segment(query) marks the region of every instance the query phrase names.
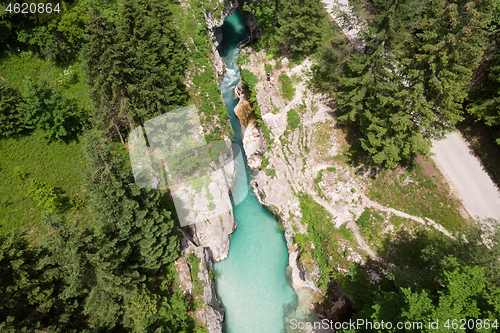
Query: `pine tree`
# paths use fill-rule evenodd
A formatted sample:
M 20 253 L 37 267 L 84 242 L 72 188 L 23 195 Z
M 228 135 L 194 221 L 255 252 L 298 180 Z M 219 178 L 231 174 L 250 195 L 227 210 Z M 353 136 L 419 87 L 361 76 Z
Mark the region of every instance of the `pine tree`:
M 35 330 L 55 332 L 82 332 L 85 320 L 81 312 L 80 304 L 84 299 L 75 297 L 70 298 L 61 293 L 64 287 L 59 275 L 54 273 L 61 267 L 59 262 L 50 259 L 52 254 L 46 248 L 28 244 L 25 235 L 10 233 L 0 236 L 0 268 L 3 272 L 0 276 L 0 325 L 2 331 L 11 332 L 31 331 Z
M 301 0 L 281 0 L 278 15 L 277 39 L 280 43 L 290 47 L 294 52 L 303 53 L 312 53 L 316 48 L 323 35 L 322 29 L 326 22 L 326 12 L 323 3 L 319 0 L 299 1 Z
M 462 118 L 462 104 L 467 95 L 469 81 L 483 54 L 483 46 L 486 36 L 485 25 L 481 22 L 487 2 L 483 0 L 469 1 L 460 1 L 431 0 L 428 5 L 418 28 L 414 32 L 414 38 L 407 40 L 410 44 L 407 48 L 405 57 L 402 61 L 406 69 L 404 73 L 412 87 L 422 88 L 425 98 L 425 105 L 418 117 L 419 124 L 422 128 L 425 137 L 441 136 L 452 129 Z
M 93 170 L 89 175 L 89 190 L 92 202 L 91 208 L 98 221 L 102 224 L 104 232 L 110 240 L 116 240 L 116 248 L 128 255 L 127 264 L 145 273 L 155 272 L 163 265 L 175 260 L 178 255 L 178 240 L 170 214 L 165 208 L 164 195 L 161 191 L 141 189 L 134 182 L 134 178 L 128 165 L 124 167 L 123 161 L 128 156 L 119 156 L 111 153 L 109 145 L 95 137 L 89 137 L 86 146 L 87 157 L 89 164 L 89 170 Z
M 362 148 L 372 156 L 374 162 L 393 168 L 402 160 L 408 161 L 415 154 L 424 154 L 429 150 L 429 145 L 420 134 L 418 125 L 414 116 L 419 113 L 423 103 L 423 94 L 421 89 L 408 90 L 406 80 L 401 74 L 404 70 L 400 63 L 397 46 L 401 44 L 407 32 L 400 32 L 405 27 L 402 13 L 406 7 L 395 1 L 384 12 L 375 18 L 376 28 L 371 29 L 363 36 L 366 42 L 365 53 L 359 53 L 354 51 L 345 59 L 345 52 L 334 52 L 330 54 L 342 67 L 342 71 L 335 71 L 331 73 L 333 81 L 337 83 L 335 97 L 339 107 L 339 121 L 344 122 L 351 121 L 357 124 L 362 134 L 361 143 Z
M 165 3 L 158 0 L 151 1 L 139 0 L 126 0 L 124 4 L 122 17 L 119 26 L 126 52 L 125 60 L 124 79 L 126 86 L 124 93 L 135 124 L 140 124 L 154 117 L 185 104 L 188 97 L 186 89 L 183 83 L 185 70 L 187 66 L 187 58 L 185 49 L 172 20 L 172 14 L 168 7 Z
M 478 73 L 480 83 L 473 82 L 471 91 L 469 97 L 470 103 L 467 108 L 469 113 L 484 121 L 486 125 L 493 126 L 497 131 L 500 124 L 500 91 L 498 88 L 500 84 L 500 2 L 496 2 L 490 8 L 492 12 L 492 17 L 488 20 L 489 40 L 489 44 L 486 48 L 488 54 L 483 60 L 486 67 L 483 73 Z M 497 144 L 500 144 L 500 138 L 496 139 Z M 481 75 L 486 78 L 481 80 Z
M 124 2 L 120 20 L 115 24 L 93 9 L 87 29 L 87 42 L 82 53 L 86 62 L 92 97 L 99 111 L 94 118 L 98 128 L 105 133 L 116 132 L 124 145 L 126 132 L 153 117 L 169 111 L 186 103 L 188 95 L 183 83 L 185 70 L 187 66 L 186 52 L 171 18 L 171 12 L 165 4 L 158 1 L 129 0 Z
M 125 111 L 125 98 L 124 94 L 125 84 L 123 77 L 124 67 L 125 50 L 121 35 L 114 22 L 101 15 L 95 8 L 90 12 L 90 20 L 86 28 L 86 43 L 83 48 L 83 57 L 86 62 L 86 70 L 91 92 L 91 96 L 96 105 L 96 113 L 92 119 L 94 123 L 99 130 L 107 135 L 110 133 L 117 133 L 123 145 L 125 142 L 123 132 L 127 126 L 132 127 L 130 120 Z

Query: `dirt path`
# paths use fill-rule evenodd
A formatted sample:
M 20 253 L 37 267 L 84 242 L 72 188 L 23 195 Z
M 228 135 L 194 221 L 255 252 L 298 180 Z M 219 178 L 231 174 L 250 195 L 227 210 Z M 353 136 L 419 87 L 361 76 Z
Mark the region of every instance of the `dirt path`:
M 478 217 L 482 219 L 489 218 L 500 219 L 500 192 L 484 169 L 479 159 L 473 154 L 471 149 L 460 133 L 455 132 L 448 135 L 445 140 L 435 141 L 433 143 L 432 151 L 435 155 L 434 159 L 441 172 L 450 183 L 450 187 L 455 188 L 457 193 L 462 200 L 470 215 L 476 218 Z

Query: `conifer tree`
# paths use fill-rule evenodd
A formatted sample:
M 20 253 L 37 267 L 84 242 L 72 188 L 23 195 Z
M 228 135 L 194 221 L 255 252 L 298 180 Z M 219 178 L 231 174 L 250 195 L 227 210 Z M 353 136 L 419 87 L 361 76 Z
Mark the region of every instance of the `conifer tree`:
M 312 53 L 316 48 L 323 35 L 322 30 L 325 23 L 326 25 L 326 12 L 323 3 L 319 0 L 299 1 L 301 0 L 281 0 L 278 15 L 278 19 L 277 40 L 281 43 L 291 48 L 294 52 L 305 53 Z
M 482 22 L 487 1 L 483 0 L 470 1 L 458 0 L 460 1 L 432 0 L 428 4 L 419 27 L 414 31 L 414 38 L 408 40 L 409 44 L 406 50 L 406 56 L 402 60 L 406 69 L 404 73 L 412 86 L 423 90 L 425 98 L 425 106 L 417 117 L 423 132 L 426 137 L 440 136 L 452 129 L 462 118 L 462 104 L 467 95 L 469 81 L 483 54 L 483 47 L 486 35 L 485 26 Z
M 122 19 L 119 23 L 120 31 L 126 52 L 125 60 L 124 79 L 126 86 L 124 93 L 135 124 L 139 124 L 182 105 L 186 102 L 188 97 L 186 89 L 183 83 L 185 70 L 187 65 L 187 58 L 185 49 L 172 20 L 172 14 L 169 8 L 165 3 L 158 0 L 149 1 L 141 0 L 127 0 L 124 2 Z
M 175 260 L 178 255 L 178 240 L 174 230 L 174 225 L 169 212 L 164 208 L 163 195 L 162 191 L 141 189 L 134 183 L 134 179 L 128 164 L 124 168 L 123 161 L 129 157 L 123 156 L 119 157 L 111 153 L 109 145 L 95 137 L 89 137 L 86 146 L 87 157 L 89 164 L 89 170 L 93 170 L 89 176 L 89 190 L 92 202 L 91 208 L 96 218 L 103 226 L 103 231 L 109 240 L 115 240 L 117 249 L 128 256 L 127 265 L 134 267 L 144 273 L 156 272 L 161 266 Z
M 484 121 L 487 126 L 492 126 L 497 132 L 500 124 L 500 89 L 497 88 L 500 86 L 500 2 L 496 2 L 490 8 L 492 13 L 491 17 L 488 21 L 489 39 L 489 44 L 486 49 L 487 56 L 483 60 L 486 67 L 483 73 L 478 73 L 480 82 L 472 82 L 471 92 L 469 98 L 468 112 L 480 119 Z M 498 133 L 496 133 L 497 138 L 496 141 L 500 146 L 500 139 Z
M 461 120 L 461 104 L 466 96 L 467 84 L 474 68 L 481 56 L 484 31 L 479 19 L 481 15 L 478 8 L 484 7 L 483 1 L 450 3 L 443 0 L 433 0 L 423 3 L 413 0 L 400 1 L 374 1 L 377 11 L 372 24 L 363 35 L 366 45 L 364 54 L 353 51 L 346 59 L 339 58 L 346 52 L 329 52 L 328 57 L 336 59 L 343 70 L 330 72 L 325 76 L 327 65 L 318 66 L 317 80 L 324 80 L 330 75 L 336 84 L 335 95 L 342 121 L 351 121 L 357 124 L 362 134 L 361 145 L 372 156 L 375 163 L 382 163 L 389 167 L 395 167 L 400 160 L 410 160 L 413 154 L 428 154 L 431 138 L 442 135 Z
M 402 160 L 409 160 L 413 154 L 425 154 L 428 150 L 428 144 L 424 140 L 414 119 L 415 115 L 419 113 L 423 103 L 423 94 L 421 89 L 407 90 L 405 79 L 400 73 L 404 71 L 399 60 L 397 46 L 401 44 L 404 39 L 406 33 L 400 31 L 405 28 L 401 18 L 405 15 L 403 9 L 407 7 L 394 0 L 391 6 L 387 6 L 384 13 L 376 17 L 377 26 L 366 33 L 364 37 L 366 43 L 365 52 L 361 53 L 354 51 L 345 59 L 345 52 L 333 52 L 330 59 L 336 60 L 343 70 L 331 72 L 333 82 L 337 83 L 335 97 L 339 107 L 339 121 L 343 122 L 350 121 L 355 122 L 359 127 L 362 134 L 361 143 L 362 148 L 372 156 L 375 163 L 384 164 L 389 167 L 394 167 Z
M 123 79 L 125 50 L 120 34 L 114 22 L 101 15 L 96 9 L 92 9 L 90 15 L 90 19 L 86 29 L 86 43 L 83 48 L 83 57 L 86 62 L 86 66 L 87 76 L 91 91 L 91 96 L 96 105 L 96 113 L 92 119 L 97 129 L 106 134 L 113 133 L 117 133 L 123 145 L 125 143 L 123 131 L 130 122 L 125 111 L 125 98 L 124 94 L 125 84 Z
M 23 234 L 10 233 L 6 235 L 0 235 L 0 268 L 2 272 L 0 276 L 0 326 L 4 332 L 17 332 L 37 330 L 55 332 L 82 332 L 85 320 L 83 315 L 78 310 L 83 299 L 65 297 L 61 292 L 64 288 L 61 280 L 55 272 L 60 264 L 50 260 L 51 254 L 46 248 L 30 245 Z
M 169 111 L 186 103 L 188 95 L 183 82 L 187 63 L 186 52 L 171 18 L 171 12 L 165 4 L 159 1 L 128 0 L 124 2 L 120 18 L 116 24 L 95 10 L 90 14 L 91 19 L 87 28 L 87 42 L 84 48 L 84 58 L 87 64 L 87 71 L 93 98 L 99 111 L 94 118 L 98 128 L 106 133 L 116 132 L 124 145 L 126 132 L 153 117 Z

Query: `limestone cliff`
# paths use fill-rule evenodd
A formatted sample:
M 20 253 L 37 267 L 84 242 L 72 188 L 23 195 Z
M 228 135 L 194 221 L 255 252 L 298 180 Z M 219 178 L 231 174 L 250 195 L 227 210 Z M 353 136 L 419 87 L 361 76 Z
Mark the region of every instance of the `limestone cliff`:
M 225 73 L 225 67 L 221 57 L 219 56 L 218 48 L 222 40 L 222 30 L 221 28 L 225 19 L 232 14 L 238 7 L 238 3 L 234 1 L 217 0 L 212 3 L 211 10 L 204 9 L 204 13 L 207 25 L 212 42 L 212 63 L 216 73 L 219 78 L 223 77 Z M 219 7 L 223 8 L 221 12 L 217 10 Z
M 178 229 L 179 234 L 181 237 L 181 249 L 183 257 L 177 259 L 175 263 L 178 275 L 180 287 L 184 294 L 190 294 L 195 300 L 199 298 L 203 301 L 203 305 L 196 310 L 195 314 L 200 323 L 207 327 L 209 333 L 221 333 L 224 316 L 225 312 L 216 296 L 214 281 L 210 274 L 212 270 L 212 264 L 211 255 L 208 248 L 201 246 L 196 246 L 186 234 L 182 230 Z M 188 260 L 190 254 L 194 254 L 197 258 L 201 259 L 197 267 L 192 267 L 193 263 Z M 199 271 L 194 282 L 191 276 L 191 270 Z M 200 290 L 195 290 L 194 284 L 201 286 Z
M 236 115 L 245 129 L 243 135 L 243 145 L 247 159 L 248 166 L 253 170 L 260 170 L 262 163 L 261 157 L 267 149 L 267 142 L 264 137 L 262 129 L 256 124 L 256 117 L 249 102 L 244 92 L 236 88 L 235 89 L 235 93 L 240 99 L 234 110 Z

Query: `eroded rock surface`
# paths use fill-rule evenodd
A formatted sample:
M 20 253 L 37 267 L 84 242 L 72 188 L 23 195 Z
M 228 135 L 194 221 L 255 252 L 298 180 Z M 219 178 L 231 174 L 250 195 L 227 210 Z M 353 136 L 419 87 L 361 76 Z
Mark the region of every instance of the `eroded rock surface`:
M 196 246 L 186 234 L 182 230 L 177 229 L 181 236 L 181 250 L 184 254 L 184 258 L 179 258 L 176 262 L 176 269 L 180 280 L 181 286 L 188 286 L 191 282 L 191 293 L 193 290 L 191 276 L 191 267 L 189 267 L 188 256 L 193 253 L 201 260 L 198 266 L 198 283 L 202 283 L 203 290 L 201 295 L 192 295 L 194 298 L 201 297 L 204 303 L 202 308 L 198 309 L 195 314 L 199 321 L 208 328 L 209 333 L 221 333 L 225 310 L 221 306 L 220 302 L 217 298 L 215 291 L 215 284 L 209 273 L 212 269 L 212 263 L 210 250 L 201 246 Z M 188 269 L 186 273 L 186 268 Z

